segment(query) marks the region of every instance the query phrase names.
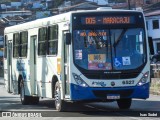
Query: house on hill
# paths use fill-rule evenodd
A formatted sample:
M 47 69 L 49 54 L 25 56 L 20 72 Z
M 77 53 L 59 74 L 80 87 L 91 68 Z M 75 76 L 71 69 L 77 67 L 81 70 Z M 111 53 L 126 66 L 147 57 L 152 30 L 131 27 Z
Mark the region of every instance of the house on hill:
M 97 5 L 96 3 L 92 2 L 83 2 L 73 5 L 71 5 L 66 7 L 64 6 L 60 6 L 59 9 L 59 13 L 62 13 L 70 11 L 79 10 L 90 10 L 97 9 L 99 7 L 108 7 L 108 5 Z
M 145 12 L 146 22 L 147 27 L 148 31 L 148 36 L 152 38 L 154 47 L 154 54 L 158 52 L 159 50 L 160 52 L 160 2 L 158 3 L 157 3 L 147 7 L 144 12 Z

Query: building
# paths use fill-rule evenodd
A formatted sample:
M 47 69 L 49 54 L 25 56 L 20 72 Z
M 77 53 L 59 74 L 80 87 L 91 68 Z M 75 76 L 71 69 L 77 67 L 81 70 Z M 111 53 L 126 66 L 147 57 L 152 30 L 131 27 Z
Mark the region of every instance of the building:
M 32 12 L 30 11 L 6 11 L 4 12 L 0 12 L 0 18 L 4 18 L 10 16 L 10 17 L 17 16 L 31 16 L 32 14 Z
M 90 10 L 97 9 L 99 7 L 110 7 L 107 5 L 97 5 L 97 3 L 93 2 L 83 2 L 73 5 L 68 3 L 67 5 L 61 6 L 58 8 L 58 12 L 61 13 L 72 11 L 79 10 Z
M 22 5 L 21 1 L 17 1 L 15 2 L 5 2 L 0 4 L 0 10 L 3 11 L 17 10 L 20 10 Z
M 149 10 L 148 8 L 146 12 L 145 10 L 146 23 L 148 31 L 148 36 L 152 38 L 153 42 L 154 49 L 154 53 L 158 53 L 156 52 L 160 51 L 160 3 L 156 3 L 158 4 L 154 4 L 154 7 L 152 6 L 151 5 Z

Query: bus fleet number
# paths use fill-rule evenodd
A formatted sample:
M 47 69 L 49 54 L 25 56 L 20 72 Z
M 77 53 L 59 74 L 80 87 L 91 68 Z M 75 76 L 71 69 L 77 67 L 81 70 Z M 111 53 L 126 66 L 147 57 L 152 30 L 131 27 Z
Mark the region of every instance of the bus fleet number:
M 121 82 L 123 83 L 121 84 L 134 84 L 134 80 L 125 80 Z

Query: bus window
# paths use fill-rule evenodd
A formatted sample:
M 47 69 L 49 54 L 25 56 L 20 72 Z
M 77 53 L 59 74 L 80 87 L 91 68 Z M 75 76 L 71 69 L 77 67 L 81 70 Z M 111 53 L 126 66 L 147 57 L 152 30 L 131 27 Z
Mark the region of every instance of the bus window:
M 50 26 L 48 29 L 48 34 L 49 38 L 48 43 L 48 55 L 56 55 L 57 54 L 58 46 L 58 25 L 52 25 L 54 26 Z
M 20 53 L 20 57 L 27 57 L 27 51 L 28 37 L 28 32 L 26 31 L 22 32 L 20 34 L 20 44 L 21 42 L 20 46 L 21 52 Z
M 121 30 L 121 34 L 122 33 L 118 39 L 119 42 L 115 45 L 114 46 L 116 39 L 112 39 L 115 37 L 111 37 L 112 38 L 111 40 L 113 44 L 113 52 L 114 68 L 117 70 L 134 69 L 139 67 L 144 64 L 145 60 L 145 56 L 144 58 L 145 53 L 144 48 L 145 44 L 144 39 L 144 33 L 143 29 L 139 28 L 135 28 L 131 29 L 126 29 L 124 33 L 122 28 Z M 116 33 L 116 31 L 115 30 L 111 30 L 111 33 Z M 118 60 L 120 64 L 116 64 L 116 63 Z M 115 35 L 113 34 L 111 34 L 111 36 Z
M 38 41 L 38 55 L 46 55 L 46 48 L 47 34 L 47 28 L 45 27 L 41 28 L 39 30 L 39 34 L 38 38 L 39 36 Z
M 19 33 L 15 33 L 14 35 L 13 33 L 13 56 L 14 58 L 19 57 L 20 53 L 19 55 L 19 48 L 20 50 L 19 46 L 20 42 L 20 38 Z
M 74 54 L 75 54 L 74 58 L 77 65 L 87 70 L 111 70 L 111 54 L 110 45 L 111 47 L 108 37 L 109 39 L 109 31 L 104 29 L 98 29 L 96 30 L 76 30 L 73 32 L 74 46 Z

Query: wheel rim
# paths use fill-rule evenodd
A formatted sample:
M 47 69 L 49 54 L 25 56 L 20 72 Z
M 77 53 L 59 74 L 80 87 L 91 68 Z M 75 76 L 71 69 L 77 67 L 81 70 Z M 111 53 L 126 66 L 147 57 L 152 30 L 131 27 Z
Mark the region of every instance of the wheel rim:
M 55 105 L 57 110 L 60 106 L 61 99 L 60 98 L 60 94 L 61 96 L 60 91 L 58 86 L 56 86 L 55 91 L 55 96 L 54 94 L 55 100 Z

